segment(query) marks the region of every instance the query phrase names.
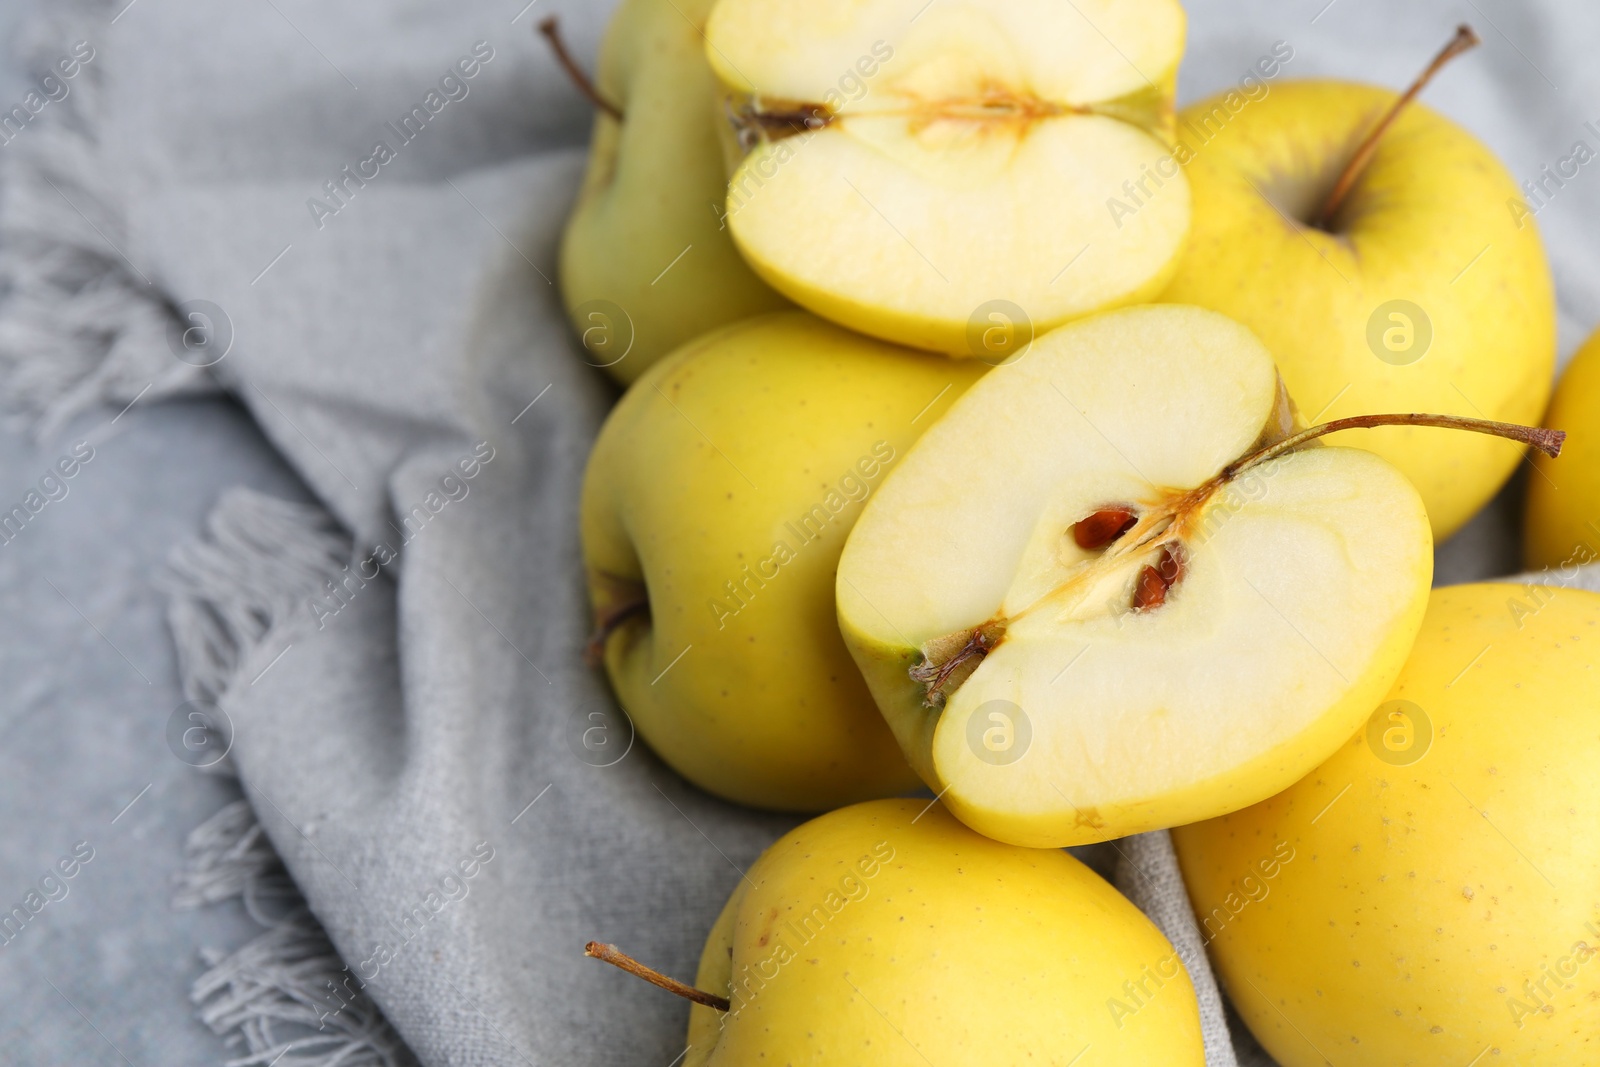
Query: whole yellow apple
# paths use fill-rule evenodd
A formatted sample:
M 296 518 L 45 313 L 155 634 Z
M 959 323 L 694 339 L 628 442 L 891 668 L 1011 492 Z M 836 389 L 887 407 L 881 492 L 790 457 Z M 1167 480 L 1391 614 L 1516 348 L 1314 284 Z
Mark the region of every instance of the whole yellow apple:
M 692 1006 L 685 1067 L 741 1067 L 754 1063 L 889 1067 L 1104 1064 L 1199 1067 L 1205 1063 L 1195 994 L 1180 957 L 1150 921 L 1108 884 L 1067 853 L 1002 845 L 968 830 L 936 803 L 901 799 L 860 804 L 822 816 L 792 831 L 769 848 L 739 883 L 706 941 L 696 986 L 729 998 L 729 1011 Z
M 1207 306 L 1247 324 L 1267 345 L 1308 422 L 1376 412 L 1435 412 L 1522 423 L 1538 421 L 1550 393 L 1555 345 L 1553 290 L 1540 235 L 1514 181 L 1489 150 L 1465 130 L 1416 102 L 1401 111 L 1331 218 L 1320 218 L 1330 192 L 1359 144 L 1397 99 L 1389 90 L 1331 80 L 1274 84 L 1267 95 L 1229 111 L 1223 96 L 1200 102 L 1179 114 L 1179 154 L 1192 190 L 1193 222 L 1187 250 L 1163 299 Z M 1523 449 L 1507 441 L 1424 428 L 1392 427 L 1330 440 L 1372 450 L 1399 467 L 1418 487 L 1438 540 L 1449 536 L 1491 498 L 1519 462 Z
M 1600 333 L 1596 333 L 1578 351 L 1563 374 L 1545 419 L 1546 426 L 1571 428 L 1560 465 L 1535 455 L 1533 477 L 1529 479 L 1524 532 L 1525 557 L 1529 566 L 1573 568 L 1600 560 Z
M 631 382 L 665 354 L 709 330 L 746 316 L 785 307 L 789 303 L 757 278 L 740 257 L 721 218 L 727 183 L 715 101 L 716 80 L 705 58 L 702 31 L 713 0 L 624 0 L 611 20 L 600 55 L 596 89 L 623 112 L 621 121 L 602 110 L 596 114 L 587 172 L 561 243 L 559 270 L 563 300 L 589 360 L 623 383 Z
M 1544 1064 L 1574 1067 L 1596 1063 L 1600 1012 L 1600 843 L 1592 837 L 1600 817 L 1600 596 L 1587 591 L 1483 584 L 1436 589 L 1406 670 L 1363 729 L 1317 770 L 1286 791 L 1253 807 L 1173 832 L 1186 884 L 1221 978 L 1252 1032 L 1283 1067 L 1431 1067 L 1442 1064 Z
M 677 771 L 706 790 L 747 805 L 788 810 L 818 810 L 903 791 L 917 784 L 843 643 L 835 620 L 834 575 L 845 539 L 861 508 L 914 440 L 987 366 L 934 358 L 850 333 L 801 311 L 752 318 L 705 336 L 657 364 L 625 394 L 600 432 L 586 472 L 581 509 L 581 535 L 591 595 L 613 687 L 644 740 Z

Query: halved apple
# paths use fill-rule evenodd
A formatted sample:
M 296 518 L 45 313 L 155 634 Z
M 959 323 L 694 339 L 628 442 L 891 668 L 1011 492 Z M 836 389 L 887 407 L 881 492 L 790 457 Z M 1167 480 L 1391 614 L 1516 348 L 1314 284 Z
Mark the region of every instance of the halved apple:
M 1004 300 L 1039 330 L 1106 307 L 1150 298 L 1173 272 L 1190 223 L 1188 186 L 1170 152 L 1176 70 L 1184 48 L 1185 16 L 1177 0 L 1020 0 L 931 4 L 921 0 L 719 0 L 707 23 L 707 59 L 724 85 L 744 155 L 730 179 L 727 220 L 736 243 L 759 275 L 781 292 L 825 317 L 888 340 L 959 355 L 972 352 L 969 324 L 985 305 Z M 1134 215 L 1111 210 L 1131 182 L 1150 194 Z
M 839 561 L 837 599 L 841 631 L 910 763 L 963 822 L 1001 841 L 1043 847 L 1079 844 L 1185 823 L 1235 810 L 1280 791 L 1322 761 L 1355 731 L 1397 676 L 1420 624 L 1432 572 L 1431 531 L 1417 491 L 1392 465 L 1363 449 L 1289 446 L 1293 411 L 1268 352 L 1249 330 L 1219 314 L 1179 305 L 1108 312 L 1038 338 L 1027 355 L 981 379 L 910 451 L 864 510 Z

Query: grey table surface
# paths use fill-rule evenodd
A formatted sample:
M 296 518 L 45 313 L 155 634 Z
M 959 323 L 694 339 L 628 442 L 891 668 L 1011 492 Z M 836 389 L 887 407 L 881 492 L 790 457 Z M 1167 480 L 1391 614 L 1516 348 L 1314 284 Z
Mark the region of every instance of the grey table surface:
M 187 832 L 240 793 L 232 780 L 198 771 L 176 759 L 166 744 L 166 721 L 183 700 L 156 579 L 170 546 L 195 536 L 218 493 L 239 483 L 293 499 L 305 493 L 238 406 L 209 399 L 133 409 L 121 417 L 62 499 L 51 504 L 0 550 L 0 736 L 0 903 L 9 911 L 76 842 L 87 841 L 95 855 L 67 885 L 68 895 L 49 904 L 0 951 L 0 1059 L 17 1064 L 214 1064 L 226 1059 L 224 1045 L 193 1017 L 188 985 L 202 972 L 201 947 L 233 948 L 258 931 L 236 902 L 195 911 L 175 912 L 168 901 Z M 112 409 L 88 417 L 42 448 L 15 434 L 0 435 L 0 501 L 16 502 L 71 444 L 100 429 L 118 413 Z
M 259 930 L 236 903 L 179 913 L 169 903 L 186 833 L 239 793 L 232 781 L 196 771 L 173 756 L 164 738 L 168 719 L 183 700 L 156 579 L 171 547 L 200 533 L 205 516 L 223 490 L 239 484 L 296 500 L 307 493 L 236 404 L 212 399 L 98 410 L 42 444 L 16 432 L 0 431 L 0 503 L 8 510 L 79 439 L 107 433 L 64 499 L 51 503 L 13 540 L 0 549 L 0 855 L 0 904 L 8 911 L 78 842 L 89 842 L 95 857 L 68 883 L 68 895 L 47 905 L 0 953 L 0 1060 L 20 1064 L 217 1064 L 228 1057 L 220 1041 L 195 1019 L 187 994 L 202 969 L 202 947 L 233 948 Z M 1519 489 L 1515 481 L 1497 503 L 1440 551 L 1439 582 L 1460 581 L 1515 569 L 1514 517 Z M 7 40 L 37 0 L 0 1 L 0 41 Z M 0 100 L 20 95 L 26 86 L 9 66 L 0 65 Z
M 230 779 L 197 771 L 174 757 L 165 743 L 166 721 L 183 700 L 156 577 L 171 546 L 195 536 L 216 497 L 229 486 L 248 485 L 292 499 L 306 499 L 305 491 L 239 406 L 217 399 L 92 412 L 44 443 L 18 430 L 0 431 L 0 498 L 9 510 L 75 442 L 104 435 L 91 461 L 20 535 L 0 546 L 0 846 L 0 910 L 10 911 L 77 842 L 88 842 L 95 856 L 35 918 L 0 949 L 0 1059 L 13 1064 L 216 1065 L 228 1050 L 193 1014 L 188 987 L 202 971 L 202 947 L 234 947 L 259 931 L 237 902 L 181 913 L 169 904 L 187 832 L 241 793 Z M 0 2 L 0 42 L 9 41 L 42 0 Z M 28 86 L 0 47 L 0 100 L 18 98 Z
M 62 500 L 54 501 L 12 541 L 0 546 L 0 845 L 0 907 L 9 912 L 77 842 L 88 842 L 95 856 L 37 916 L 0 949 L 0 1058 L 11 1064 L 219 1064 L 226 1049 L 193 1015 L 187 989 L 202 970 L 201 946 L 235 946 L 258 930 L 236 903 L 192 912 L 174 912 L 168 901 L 187 832 L 239 793 L 232 781 L 198 772 L 172 756 L 165 742 L 165 722 L 182 700 L 155 575 L 172 544 L 194 536 L 218 493 L 240 483 L 295 498 L 304 492 L 238 406 L 220 399 L 133 409 L 119 418 Z M 16 504 L 71 444 L 103 429 L 117 410 L 88 414 L 56 439 L 39 443 L 18 432 L 0 432 L 0 500 Z M 9 41 L 40 0 L 0 2 L 0 42 Z M 0 48 L 0 99 L 18 99 L 27 86 Z

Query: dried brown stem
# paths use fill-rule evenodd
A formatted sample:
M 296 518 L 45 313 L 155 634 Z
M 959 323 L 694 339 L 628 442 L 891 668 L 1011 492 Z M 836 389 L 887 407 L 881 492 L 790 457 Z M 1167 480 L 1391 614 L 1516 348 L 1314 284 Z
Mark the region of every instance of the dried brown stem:
M 1470 26 L 1463 24 L 1458 27 L 1455 35 L 1375 126 L 1350 159 L 1328 197 L 1315 221 L 1317 228 L 1327 229 L 1332 219 L 1375 152 L 1379 141 L 1405 108 L 1426 86 L 1441 68 L 1454 58 L 1479 44 L 1480 40 Z
M 1552 458 L 1559 455 L 1566 436 L 1564 431 L 1532 427 L 1459 416 L 1409 413 L 1394 413 L 1357 416 L 1334 420 L 1305 429 L 1274 444 L 1242 457 L 1226 467 L 1218 477 L 1219 482 L 1229 481 L 1243 471 L 1284 454 L 1324 435 L 1344 430 L 1403 425 L 1436 427 L 1464 430 L 1497 436 L 1535 447 Z
M 661 974 L 622 952 L 614 945 L 591 941 L 585 945 L 585 956 L 609 963 L 660 988 L 691 1001 L 725 1013 L 732 1007 L 729 999 L 693 987 Z
M 537 31 L 545 37 L 557 60 L 580 93 L 594 105 L 620 123 L 624 117 L 622 109 L 603 95 L 570 54 L 560 33 L 557 17 L 552 15 L 538 23 Z

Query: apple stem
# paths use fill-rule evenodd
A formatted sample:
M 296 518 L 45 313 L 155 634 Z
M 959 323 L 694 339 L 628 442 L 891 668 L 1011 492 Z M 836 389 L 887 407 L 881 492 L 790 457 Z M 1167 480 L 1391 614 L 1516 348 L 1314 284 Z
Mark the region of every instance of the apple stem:
M 1357 416 L 1334 420 L 1305 429 L 1233 462 L 1222 471 L 1219 480 L 1225 482 L 1246 470 L 1299 447 L 1319 437 L 1344 430 L 1403 425 L 1437 427 L 1465 430 L 1497 436 L 1533 446 L 1553 459 L 1560 454 L 1566 435 L 1564 431 L 1540 428 L 1460 416 L 1410 413 L 1394 413 Z
M 586 957 L 598 959 L 611 964 L 658 987 L 698 1004 L 726 1013 L 732 1008 L 729 999 L 690 986 L 657 972 L 630 956 L 622 952 L 614 945 L 591 941 L 586 944 L 584 952 Z
M 595 106 L 620 123 L 623 119 L 623 110 L 603 95 L 575 61 L 566 47 L 560 32 L 557 17 L 552 15 L 538 23 L 537 31 L 545 37 L 557 60 L 579 92 Z
M 584 646 L 583 659 L 586 665 L 592 668 L 600 666 L 604 660 L 605 645 L 610 636 L 624 623 L 635 616 L 649 611 L 649 599 L 643 597 L 625 602 L 599 618 L 595 630 Z
M 1375 152 L 1379 141 L 1401 112 L 1426 86 L 1440 69 L 1454 58 L 1480 43 L 1480 39 L 1469 25 L 1463 24 L 1458 27 L 1454 36 L 1376 125 L 1352 156 L 1323 206 L 1315 222 L 1318 228 L 1327 230 L 1332 219 Z

